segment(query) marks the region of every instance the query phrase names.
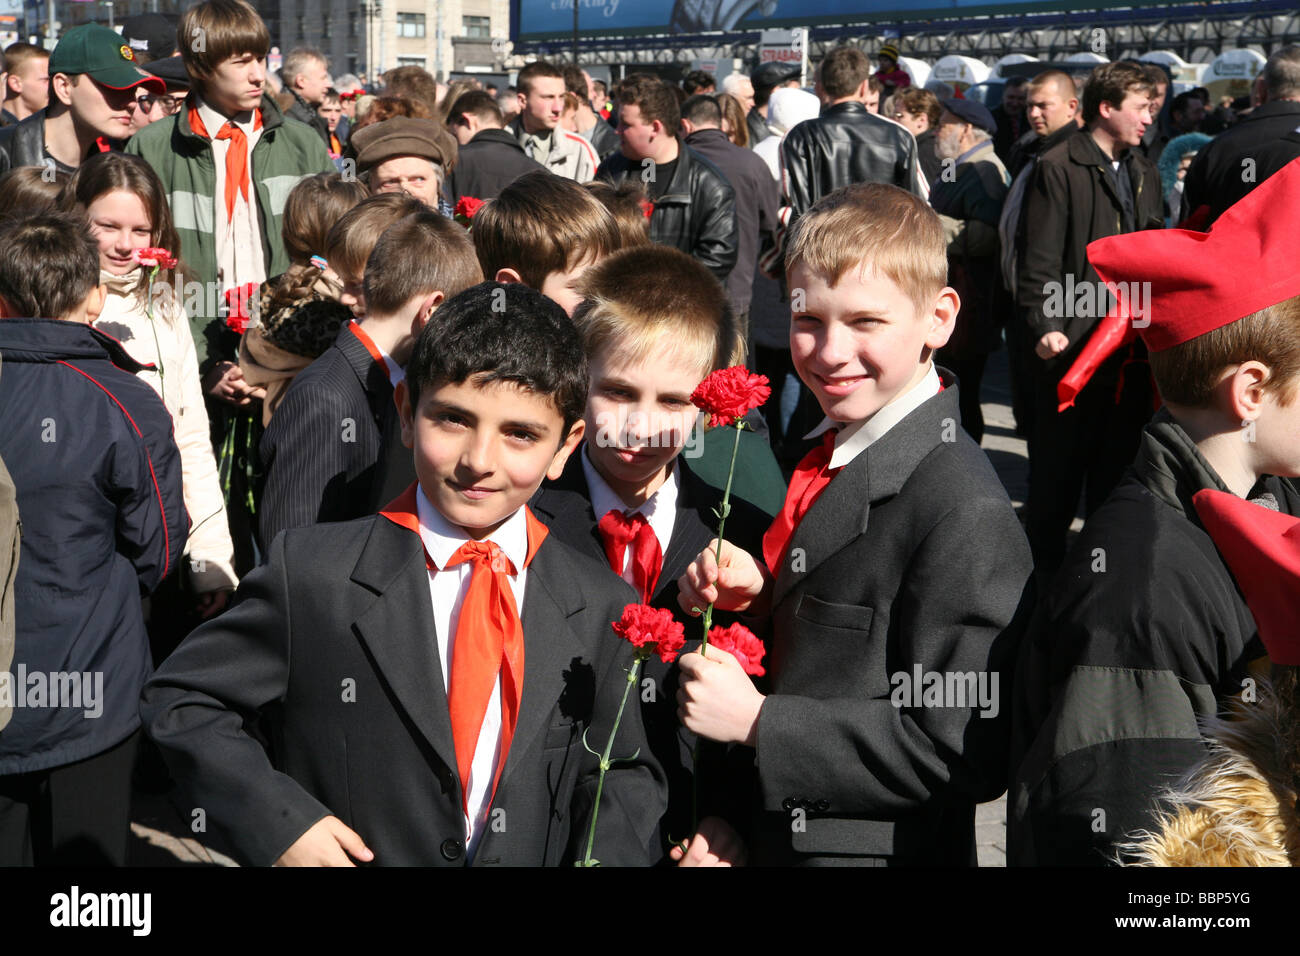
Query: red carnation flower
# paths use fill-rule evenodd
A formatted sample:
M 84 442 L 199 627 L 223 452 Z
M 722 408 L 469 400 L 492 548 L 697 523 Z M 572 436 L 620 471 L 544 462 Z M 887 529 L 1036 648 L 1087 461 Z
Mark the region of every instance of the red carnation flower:
M 750 630 L 737 622 L 726 628 L 715 626 L 710 630 L 708 638 L 709 647 L 723 650 L 731 654 L 738 660 L 746 674 L 753 676 L 764 676 L 765 670 L 761 663 L 765 651 L 764 645 Z
M 253 317 L 251 308 L 251 304 L 258 291 L 259 287 L 258 283 L 250 282 L 238 287 L 232 288 L 226 291 L 223 296 L 227 309 L 226 325 L 240 335 L 245 333 Z
M 632 643 L 645 658 L 655 651 L 666 664 L 674 661 L 685 642 L 683 625 L 674 619 L 670 611 L 662 608 L 658 609 L 642 604 L 628 604 L 620 620 L 611 624 L 615 633 Z
M 768 377 L 752 373 L 743 366 L 735 366 L 715 371 L 703 380 L 691 395 L 691 402 L 710 415 L 710 426 L 729 425 L 752 410 L 760 406 L 771 396 Z
M 654 204 L 650 201 L 646 199 L 639 200 L 639 204 L 645 218 L 650 219 L 654 210 Z
M 173 268 L 177 263 L 177 259 L 168 250 L 158 247 L 147 247 L 132 251 L 132 259 L 146 268 L 159 268 L 166 269 Z
M 454 213 L 457 218 L 463 217 L 467 221 L 471 220 L 486 202 L 475 197 L 463 196 L 458 200 L 454 209 Z

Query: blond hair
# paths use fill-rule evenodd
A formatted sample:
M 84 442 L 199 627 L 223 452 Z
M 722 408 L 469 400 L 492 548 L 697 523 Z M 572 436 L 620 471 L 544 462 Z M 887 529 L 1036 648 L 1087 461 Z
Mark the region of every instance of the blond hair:
M 928 312 L 947 281 L 948 262 L 943 230 L 938 216 L 924 201 L 896 186 L 879 184 L 857 184 L 836 190 L 815 203 L 797 222 L 787 248 L 785 264 L 788 276 L 799 265 L 826 277 L 833 287 L 853 267 L 889 278 L 911 299 L 919 312 Z
M 708 372 L 743 362 L 743 344 L 723 286 L 711 272 L 691 256 L 667 246 L 654 244 L 626 249 L 607 258 L 586 272 L 578 287 L 584 298 L 573 317 L 590 361 L 605 353 L 632 365 L 646 360 L 652 354 L 669 350 L 687 358 L 699 370 L 701 380 Z

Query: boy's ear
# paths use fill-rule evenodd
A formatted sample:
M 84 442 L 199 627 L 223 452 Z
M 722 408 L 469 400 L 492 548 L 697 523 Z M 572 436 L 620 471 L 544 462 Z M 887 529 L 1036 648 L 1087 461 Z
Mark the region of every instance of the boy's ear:
M 410 400 L 410 393 L 404 380 L 397 383 L 395 388 L 393 398 L 398 409 L 401 426 L 401 438 L 404 446 L 409 449 L 413 449 L 414 437 L 413 411 Z
M 863 80 L 858 89 L 855 98 L 864 102 L 866 101 L 869 93 L 869 79 Z
M 494 281 L 506 284 L 524 284 L 521 276 L 519 272 L 510 268 L 500 268 L 494 277 Z
M 1256 420 L 1261 413 L 1265 400 L 1265 385 L 1272 377 L 1271 369 L 1263 363 L 1256 360 L 1248 360 L 1232 371 L 1220 385 L 1229 412 L 1235 421 L 1243 423 Z
M 585 433 L 585 423 L 583 419 L 578 419 L 573 425 L 557 451 L 546 473 L 546 477 L 552 480 L 557 480 L 561 477 L 568 459 L 582 441 Z
M 88 295 L 84 303 L 86 315 L 85 319 L 86 325 L 92 325 L 101 313 L 106 302 L 107 290 L 105 285 L 99 284 L 94 287 Z
M 930 326 L 924 342 L 929 349 L 936 350 L 946 345 L 954 330 L 961 303 L 957 292 L 949 286 L 940 291 L 933 310 L 928 319 Z
M 420 303 L 413 316 L 411 331 L 414 336 L 418 336 L 437 308 L 444 301 L 445 297 L 443 291 L 437 291 L 425 297 Z

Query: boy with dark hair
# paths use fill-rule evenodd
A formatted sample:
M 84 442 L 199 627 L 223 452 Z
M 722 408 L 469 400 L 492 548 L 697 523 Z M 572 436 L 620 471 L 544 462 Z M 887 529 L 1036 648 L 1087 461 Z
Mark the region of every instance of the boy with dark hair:
M 1098 240 L 1087 247 L 1090 264 L 1107 283 L 1150 285 L 1145 318 L 1124 305 L 1106 320 L 1133 325 L 1150 350 L 1151 369 L 1165 405 L 1142 431 L 1139 450 L 1126 477 L 1085 525 L 1039 608 L 1021 653 L 1013 721 L 1013 779 L 1008 806 L 1008 859 L 1020 865 L 1105 865 L 1129 832 L 1154 826 L 1156 797 L 1206 754 L 1197 721 L 1227 710 L 1232 700 L 1255 707 L 1251 677 L 1263 676 L 1250 665 L 1264 654 L 1252 616 L 1192 502 L 1203 489 L 1225 492 L 1291 515 L 1300 514 L 1300 497 L 1291 478 L 1300 477 L 1300 449 L 1296 442 L 1300 410 L 1300 275 L 1294 267 L 1300 247 L 1291 223 L 1276 210 L 1293 208 L 1300 197 L 1300 160 L 1295 160 L 1225 212 L 1207 233 L 1169 228 Z
M 621 242 L 618 226 L 609 211 L 585 189 L 574 182 L 540 170 L 518 178 L 475 214 L 471 236 L 485 278 L 500 282 L 520 282 L 547 295 L 571 315 L 581 299 L 577 286 L 585 270 L 620 248 Z
M 600 161 L 592 144 L 579 134 L 562 128 L 560 123 L 566 86 L 563 74 L 557 67 L 540 59 L 525 66 L 519 73 L 517 81 L 517 114 L 505 128 L 518 139 L 527 156 L 558 175 L 582 183 L 593 179 Z
M 190 635 L 144 692 L 144 717 L 186 791 L 252 864 L 350 865 L 353 860 L 391 865 L 559 865 L 579 858 L 596 800 L 599 760 L 583 743 L 609 737 L 632 656 L 609 627 L 635 595 L 594 560 L 565 545 L 532 516 L 525 503 L 546 475 L 558 476 L 582 436 L 587 367 L 577 332 L 558 306 L 524 286 L 483 283 L 448 301 L 422 331 L 399 392 L 404 440 L 412 449 L 418 481 L 376 517 L 286 532 L 273 543 L 269 564 L 246 578 L 231 611 Z M 604 865 L 648 864 L 664 799 L 662 774 L 649 753 L 636 707 L 624 712 L 612 753 L 641 756 L 614 764 L 604 777 L 595 847 Z M 250 714 L 260 714 L 275 745 L 275 761 L 242 727 Z
M 539 518 L 567 543 L 601 561 L 642 593 L 646 602 L 685 618 L 677 604 L 677 579 L 715 533 L 722 493 L 697 474 L 705 442 L 690 395 L 709 372 L 733 365 L 739 336 L 722 287 L 702 265 L 676 250 L 651 245 L 622 251 L 589 270 L 581 283 L 584 299 L 572 318 L 583 338 L 590 370 L 584 442 L 558 478 L 546 482 L 532 501 Z M 662 827 L 665 838 L 688 836 L 692 817 L 692 735 L 682 731 L 676 716 L 677 667 L 655 660 L 646 663 L 643 676 L 654 683 L 640 699 L 650 746 L 669 779 L 669 808 Z M 751 433 L 742 436 L 727 527 L 730 539 L 757 554 L 770 516 L 750 503 L 755 481 L 766 465 L 779 502 L 783 482 L 764 440 Z M 733 432 L 720 428 L 721 452 L 730 460 Z M 720 785 L 723 769 L 714 766 L 704 774 L 709 785 Z M 686 618 L 688 645 L 699 636 L 698 624 Z
M 0 865 L 124 865 L 129 834 L 130 783 L 140 727 L 138 696 L 153 667 L 141 602 L 180 562 L 189 526 L 182 495 L 181 465 L 169 413 L 152 388 L 135 376 L 141 368 L 116 341 L 89 327 L 103 304 L 96 245 L 81 218 L 51 213 L 8 222 L 0 236 L 0 455 L 12 475 L 23 522 L 21 554 L 14 583 L 16 635 L 13 660 L 0 673 L 0 698 L 13 714 L 0 737 Z
M 672 246 L 695 257 L 724 283 L 737 262 L 735 191 L 720 170 L 679 138 L 681 118 L 677 97 L 665 82 L 649 74 L 633 74 L 619 83 L 615 91 L 620 106 L 618 131 L 622 144 L 621 152 L 606 158 L 596 176 L 615 185 L 630 178 L 643 183 L 654 206 L 650 218 L 650 238 L 654 242 Z
M 496 100 L 484 91 L 471 91 L 460 96 L 452 105 L 447 118 L 448 127 L 459 143 L 458 159 L 447 180 L 447 190 L 453 205 L 466 196 L 484 200 L 496 198 L 508 185 L 529 172 L 541 171 L 545 168 L 528 157 L 514 135 L 503 129 L 504 120 Z
M 421 328 L 441 302 L 483 279 L 465 230 L 411 197 L 397 194 L 368 199 L 344 215 L 329 232 L 327 255 L 344 282 L 344 302 L 353 306 L 356 318 L 342 327 L 333 346 L 294 378 L 263 437 L 260 449 L 267 473 L 258 525 L 264 548 L 283 530 L 319 522 L 348 520 L 370 514 L 411 482 L 410 459 L 400 445 L 394 393 Z
M 1005 790 L 1009 723 L 1002 687 L 1013 666 L 1020 608 L 1031 570 L 1027 546 L 1005 491 L 983 452 L 960 427 L 955 380 L 932 361 L 952 333 L 960 302 L 946 283 L 946 246 L 939 218 L 922 200 L 896 187 L 873 184 L 838 191 L 812 207 L 801 219 L 785 260 L 795 303 L 790 344 L 795 368 L 825 411 L 821 443 L 796 469 L 783 511 L 764 536 L 762 565 L 733 544 L 724 542 L 720 566 L 710 544 L 680 580 L 684 610 L 712 602 L 771 621 L 768 672 L 771 694 L 759 693 L 733 656 L 716 650 L 681 657 L 680 711 L 686 728 L 707 738 L 754 747 L 757 782 L 751 834 L 753 858 L 763 864 L 974 865 L 974 807 Z

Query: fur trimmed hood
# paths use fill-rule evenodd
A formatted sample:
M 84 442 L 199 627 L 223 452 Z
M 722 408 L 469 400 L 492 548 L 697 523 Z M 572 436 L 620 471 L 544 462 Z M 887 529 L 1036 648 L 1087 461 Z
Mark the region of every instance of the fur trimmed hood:
M 1118 848 L 1127 865 L 1180 867 L 1195 866 L 1292 866 L 1300 864 L 1300 816 L 1297 812 L 1297 785 L 1289 769 L 1283 729 L 1298 718 L 1280 700 L 1267 680 L 1258 683 L 1258 700 L 1253 703 L 1234 702 L 1236 714 L 1229 718 L 1214 717 L 1203 724 L 1209 750 L 1203 760 L 1162 797 L 1162 810 L 1155 831 L 1139 831 Z

